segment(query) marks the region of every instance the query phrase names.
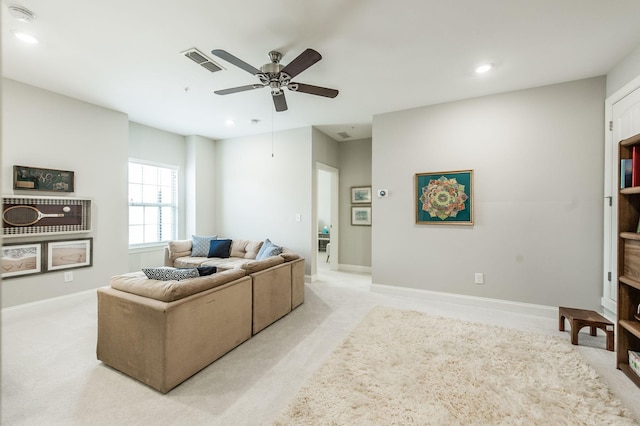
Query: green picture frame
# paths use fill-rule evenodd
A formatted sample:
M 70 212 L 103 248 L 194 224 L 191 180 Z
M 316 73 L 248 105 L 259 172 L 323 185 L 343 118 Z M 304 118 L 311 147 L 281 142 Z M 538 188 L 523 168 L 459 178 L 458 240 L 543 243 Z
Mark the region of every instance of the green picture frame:
M 440 225 L 473 225 L 473 170 L 419 173 L 415 174 L 414 181 L 415 217 L 415 224 Z
M 13 165 L 13 190 L 38 191 L 59 192 L 74 193 L 74 172 L 63 170 L 39 168 L 25 166 Z

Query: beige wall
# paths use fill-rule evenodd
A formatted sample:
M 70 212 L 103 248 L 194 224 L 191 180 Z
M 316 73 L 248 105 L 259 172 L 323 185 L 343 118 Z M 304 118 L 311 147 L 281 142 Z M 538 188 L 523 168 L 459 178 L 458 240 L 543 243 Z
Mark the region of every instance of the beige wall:
M 605 79 L 601 77 L 375 116 L 373 122 L 372 179 L 374 188 L 388 188 L 391 196 L 384 199 L 373 198 L 372 257 L 372 283 L 554 306 L 564 305 L 595 309 L 599 307 L 601 293 L 603 200 L 603 128 Z M 414 173 L 474 169 L 474 226 L 415 225 Z M 474 272 L 485 273 L 485 285 L 474 285 Z
M 371 186 L 372 178 L 372 158 L 371 154 L 372 146 L 372 140 L 369 138 L 358 140 L 339 142 L 340 186 L 340 221 L 341 225 L 339 262 L 343 269 L 355 269 L 352 267 L 371 267 L 371 237 L 373 227 L 377 226 L 377 218 L 372 214 L 372 226 L 351 226 L 351 187 L 358 186 Z M 372 188 L 375 196 L 375 188 Z
M 216 141 L 215 178 L 216 208 L 215 213 L 215 230 L 217 235 L 230 238 L 257 240 L 271 239 L 275 244 L 285 245 L 308 259 L 311 255 L 311 236 L 315 226 L 312 216 L 313 195 L 312 190 L 312 154 L 311 127 L 278 132 L 274 135 L 268 134 Z M 306 274 L 310 273 L 310 263 L 306 261 Z M 295 220 L 298 214 L 301 221 Z
M 187 158 L 187 142 L 183 136 L 133 122 L 129 122 L 128 157 L 141 160 L 178 167 L 178 191 L 179 203 L 183 207 L 178 216 L 178 238 L 184 238 L 189 216 L 190 209 L 188 203 L 186 182 L 189 170 Z M 144 267 L 161 266 L 164 261 L 164 245 L 148 247 L 129 250 L 128 263 L 128 272 L 137 271 Z
M 2 195 L 34 193 L 12 190 L 12 165 L 21 165 L 75 171 L 75 193 L 62 196 L 88 197 L 93 200 L 92 230 L 91 234 L 74 234 L 47 236 L 47 240 L 93 236 L 93 267 L 73 270 L 73 282 L 63 282 L 64 271 L 7 279 L 2 281 L 2 306 L 6 307 L 63 295 L 108 285 L 110 276 L 127 271 L 127 165 L 128 119 L 126 114 L 106 109 L 8 79 L 3 79 L 2 102 Z M 26 238 L 4 238 L 3 244 L 27 241 L 41 241 L 46 237 L 30 237 Z M 37 195 L 61 195 L 53 193 L 38 193 Z
M 640 45 L 638 45 L 625 59 L 618 64 L 607 74 L 606 91 L 606 96 L 609 97 L 617 91 L 636 78 L 640 78 Z

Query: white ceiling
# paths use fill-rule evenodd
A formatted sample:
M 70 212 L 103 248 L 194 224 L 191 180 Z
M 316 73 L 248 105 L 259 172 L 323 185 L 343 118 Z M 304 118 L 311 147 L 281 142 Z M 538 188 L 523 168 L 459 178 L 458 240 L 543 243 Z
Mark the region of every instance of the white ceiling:
M 314 126 L 338 140 L 337 132 L 347 132 L 355 139 L 370 137 L 372 115 L 432 104 L 596 76 L 605 75 L 640 43 L 640 0 L 324 0 L 320 1 L 294 0 L 179 0 L 2 0 L 2 58 L 3 76 L 129 114 L 130 120 L 183 135 L 199 134 L 216 140 L 292 128 Z M 296 77 L 295 81 L 337 89 L 341 92 L 335 100 L 286 90 L 289 111 L 275 113 L 268 88 L 221 96 L 212 91 L 256 83 L 258 78 L 216 57 L 211 57 L 226 70 L 211 74 L 180 54 L 193 46 L 208 54 L 213 49 L 224 49 L 257 68 L 268 61 L 269 50 L 281 51 L 285 65 L 309 47 L 321 52 L 323 59 Z M 33 24 L 18 22 L 8 14 L 8 4 L 24 6 L 37 15 Z M 19 30 L 29 32 L 41 39 L 38 45 L 25 45 L 10 34 Z M 494 62 L 495 70 L 483 76 L 474 75 L 474 66 L 484 61 Z M 225 124 L 226 119 L 235 119 L 235 127 Z

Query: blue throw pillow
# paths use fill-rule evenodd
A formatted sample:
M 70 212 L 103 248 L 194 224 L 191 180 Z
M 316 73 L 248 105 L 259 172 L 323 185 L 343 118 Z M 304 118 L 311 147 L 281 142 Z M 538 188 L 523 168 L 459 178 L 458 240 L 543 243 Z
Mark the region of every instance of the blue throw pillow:
M 177 281 L 190 278 L 194 278 L 199 276 L 198 269 L 194 268 L 184 268 L 162 267 L 157 267 L 153 268 L 142 268 L 142 270 L 149 279 L 159 280 L 164 281 L 173 280 L 177 280 Z
M 202 266 L 197 268 L 199 275 L 200 276 L 206 276 L 211 275 L 217 272 L 217 267 L 215 266 Z
M 278 246 L 274 244 L 268 239 L 266 239 L 256 257 L 256 260 L 262 260 L 267 258 L 273 256 L 279 255 L 282 251 L 282 247 Z
M 207 257 L 228 258 L 230 257 L 230 253 L 231 245 L 232 240 L 228 239 L 223 239 L 219 240 L 210 240 L 210 246 Z
M 210 242 L 217 239 L 217 235 L 211 236 L 200 236 L 192 235 L 192 249 L 191 256 L 196 257 L 207 257 L 210 249 Z

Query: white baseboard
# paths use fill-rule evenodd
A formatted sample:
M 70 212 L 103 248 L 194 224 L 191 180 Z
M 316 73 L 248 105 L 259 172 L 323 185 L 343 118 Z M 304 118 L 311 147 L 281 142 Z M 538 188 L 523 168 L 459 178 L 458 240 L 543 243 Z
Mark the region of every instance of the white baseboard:
M 1 310 L 2 314 L 21 311 L 26 311 L 32 308 L 36 308 L 44 304 L 50 305 L 55 304 L 73 303 L 77 299 L 84 299 L 93 294 L 96 298 L 96 304 L 97 302 L 97 296 L 95 296 L 97 288 L 85 290 L 68 294 L 25 303 L 2 308 Z
M 371 266 L 353 265 L 343 264 L 339 264 L 338 266 L 338 270 L 341 271 L 347 272 L 362 273 L 371 273 Z
M 525 303 L 496 299 L 432 291 L 426 290 L 392 286 L 377 284 L 371 284 L 371 291 L 384 294 L 424 299 L 461 305 L 486 308 L 550 318 L 558 318 L 558 307 Z

